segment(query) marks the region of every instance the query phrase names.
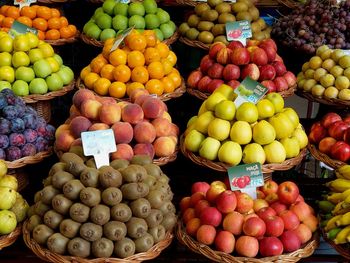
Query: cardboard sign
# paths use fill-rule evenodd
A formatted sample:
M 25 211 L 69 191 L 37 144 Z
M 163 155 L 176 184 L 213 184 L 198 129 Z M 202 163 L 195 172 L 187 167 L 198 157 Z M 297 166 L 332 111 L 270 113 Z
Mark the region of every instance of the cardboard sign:
M 26 25 L 19 22 L 15 20 L 12 25 L 9 31 L 9 35 L 13 38 L 17 35 L 22 34 L 24 34 L 28 32 L 31 32 L 37 35 L 38 32 L 37 29 L 29 27 Z
M 36 0 L 14 0 L 14 5 L 19 5 L 19 7 L 20 9 L 25 6 L 30 6 L 31 3 L 34 3 L 38 1 Z
M 260 83 L 254 80 L 249 77 L 246 77 L 241 83 L 234 91 L 237 95 L 237 97 L 234 102 L 236 107 L 239 107 L 242 103 L 247 102 L 251 102 L 255 104 L 268 92 L 268 89 L 265 87 Z
M 114 133 L 112 129 L 108 129 L 106 130 L 90 131 L 81 133 L 82 144 L 85 157 L 86 156 L 94 155 L 94 157 L 97 169 L 102 166 L 109 165 L 109 153 L 114 152 L 117 150 L 115 142 Z
M 130 34 L 130 32 L 134 29 L 134 25 L 133 27 L 128 28 L 124 30 L 119 34 L 117 35 L 113 45 L 111 49 L 110 48 L 110 52 L 112 52 L 117 49 L 126 36 Z
M 249 21 L 247 20 L 243 20 L 239 21 L 231 22 L 226 23 L 225 27 L 226 29 L 226 36 L 228 41 L 239 41 L 244 45 L 246 45 L 246 39 L 251 38 L 252 36 L 251 26 Z

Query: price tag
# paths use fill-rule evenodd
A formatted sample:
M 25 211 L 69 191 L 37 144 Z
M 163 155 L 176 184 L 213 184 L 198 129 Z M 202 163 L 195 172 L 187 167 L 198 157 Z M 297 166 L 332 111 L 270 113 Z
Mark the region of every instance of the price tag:
M 246 43 L 246 39 L 252 37 L 252 34 L 250 22 L 247 20 L 240 20 L 242 21 L 229 22 L 225 24 L 227 40 L 230 41 L 234 41 L 232 40 L 240 41 L 245 47 Z
M 130 34 L 130 33 L 134 28 L 134 26 L 131 27 L 124 30 L 119 34 L 117 35 L 113 45 L 111 49 L 110 48 L 110 52 L 112 52 L 118 48 L 120 44 L 124 39 L 126 36 Z
M 14 0 L 14 5 L 19 5 L 19 7 L 20 9 L 25 6 L 30 6 L 31 3 L 34 3 L 38 1 L 36 0 Z
M 228 173 L 230 185 L 232 191 L 239 190 L 246 193 L 250 195 L 255 199 L 256 197 L 256 188 L 264 185 L 264 181 L 260 163 L 250 163 L 252 164 L 247 164 L 230 167 L 228 170 Z
M 237 97 L 234 102 L 236 107 L 239 107 L 242 103 L 247 102 L 251 102 L 255 104 L 268 92 L 268 89 L 265 87 L 260 83 L 254 80 L 249 77 L 246 77 L 241 83 L 234 91 L 237 95 Z
M 115 142 L 114 134 L 112 128 L 107 130 L 103 130 L 84 132 L 81 133 L 82 143 L 83 147 L 84 155 L 87 156 L 93 155 L 94 157 L 97 169 L 102 166 L 109 165 L 109 153 L 114 152 L 117 150 Z
M 350 55 L 350 50 L 343 50 L 342 48 L 342 50 L 345 56 L 346 55 Z
M 31 32 L 37 35 L 37 29 L 29 27 L 28 26 L 17 21 L 14 21 L 9 31 L 9 35 L 13 38 L 17 35 L 22 34 L 24 34 L 28 32 Z

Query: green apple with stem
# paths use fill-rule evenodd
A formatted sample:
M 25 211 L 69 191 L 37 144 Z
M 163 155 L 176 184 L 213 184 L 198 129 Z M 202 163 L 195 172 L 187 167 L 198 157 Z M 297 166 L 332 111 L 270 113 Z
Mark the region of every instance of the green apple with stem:
M 35 78 L 35 75 L 34 70 L 30 67 L 20 66 L 22 67 L 18 67 L 15 72 L 15 76 L 16 80 L 21 80 L 25 81 L 29 83 L 31 81 Z

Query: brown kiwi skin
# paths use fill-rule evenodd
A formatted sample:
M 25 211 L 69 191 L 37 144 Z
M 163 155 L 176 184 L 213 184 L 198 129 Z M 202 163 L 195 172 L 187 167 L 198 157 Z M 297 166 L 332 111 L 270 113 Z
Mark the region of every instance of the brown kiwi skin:
M 140 253 L 148 251 L 154 244 L 154 240 L 152 235 L 148 233 L 146 233 L 143 236 L 134 240 L 135 244 L 135 251 L 136 253 Z
M 166 230 L 164 226 L 163 225 L 159 225 L 154 227 L 148 230 L 148 233 L 152 235 L 153 238 L 155 243 L 157 243 L 164 239 L 166 234 Z
M 98 169 L 99 171 L 99 182 L 103 189 L 110 187 L 119 187 L 122 185 L 122 181 L 123 181 L 121 173 L 117 170 L 113 168 L 110 166 L 103 166 Z
M 64 184 L 62 189 L 63 193 L 67 198 L 71 200 L 75 200 L 79 197 L 80 191 L 84 188 L 85 188 L 83 184 L 78 179 L 74 179 Z
M 86 240 L 91 242 L 97 240 L 101 238 L 103 234 L 103 230 L 102 226 L 89 222 L 82 224 L 79 231 L 80 236 Z
M 53 230 L 44 224 L 38 224 L 33 230 L 33 234 L 32 232 L 33 238 L 39 245 L 45 245 L 47 241 L 47 240 L 54 232 Z
M 132 215 L 132 212 L 129 206 L 123 203 L 119 203 L 111 208 L 111 216 L 112 220 L 114 220 L 122 222 L 128 222 Z
M 132 217 L 126 224 L 127 228 L 127 232 L 128 236 L 135 239 L 144 236 L 148 229 L 148 227 L 146 222 L 144 219 L 135 217 Z
M 56 189 L 61 190 L 64 184 L 69 181 L 74 179 L 74 175 L 68 172 L 64 171 L 59 171 L 52 175 L 52 184 Z
M 67 152 L 63 154 L 60 159 L 61 161 L 66 163 L 66 170 L 71 173 L 75 176 L 79 176 L 83 169 L 86 167 L 84 163 L 84 160 L 76 154 L 74 153 Z
M 134 216 L 142 218 L 144 218 L 148 217 L 151 211 L 151 206 L 148 200 L 144 198 L 140 198 L 130 203 L 130 207 Z
M 85 162 L 87 163 L 85 163 L 87 167 L 94 168 L 96 168 L 96 164 L 94 158 L 90 158 L 90 159 Z
M 127 233 L 127 229 L 125 224 L 121 222 L 117 221 L 110 221 L 104 225 L 103 228 L 104 236 L 109 239 L 113 241 L 117 241 L 121 240 L 125 237 Z
M 55 173 L 59 171 L 65 171 L 66 167 L 66 163 L 62 162 L 58 162 L 56 163 L 51 167 L 49 171 L 48 176 L 52 176 Z
M 45 204 L 41 201 L 39 201 L 34 204 L 34 210 L 35 214 L 36 214 L 42 217 L 46 212 L 50 210 L 50 206 L 49 206 Z
M 134 200 L 147 196 L 149 192 L 149 187 L 147 184 L 140 182 L 138 183 L 130 183 L 122 185 L 121 190 L 123 194 L 123 198 L 129 200 Z
M 59 229 L 61 234 L 70 239 L 76 237 L 79 232 L 79 229 L 81 225 L 82 224 L 74 221 L 75 220 L 69 219 L 64 219 L 60 224 Z
M 41 200 L 44 204 L 48 205 L 52 205 L 51 204 L 53 197 L 60 193 L 60 191 L 52 186 L 53 185 L 47 185 L 49 186 L 45 186 L 40 192 L 41 196 Z
M 93 255 L 98 258 L 109 258 L 113 254 L 114 246 L 113 242 L 110 240 L 106 238 L 102 238 L 93 242 L 91 247 Z
M 131 164 L 145 165 L 148 164 L 152 163 L 152 160 L 149 155 L 145 155 L 141 154 L 142 155 L 138 154 L 140 155 L 135 155 L 131 158 L 130 163 Z
M 57 212 L 63 215 L 67 214 L 68 213 L 70 208 L 73 203 L 72 201 L 67 198 L 62 194 L 58 194 L 60 195 L 56 195 L 52 200 L 52 208 Z
M 167 231 L 168 231 L 172 230 L 175 225 L 177 221 L 177 216 L 173 213 L 168 213 L 166 214 L 165 214 L 161 224 L 164 226 Z
M 160 210 L 156 209 L 151 209 L 150 213 L 145 219 L 149 228 L 152 228 L 157 226 L 162 222 L 163 218 L 163 214 Z
M 42 220 L 42 218 L 38 215 L 35 214 L 29 217 L 27 225 L 27 229 L 31 232 L 32 232 L 34 228 L 38 225 L 43 223 Z
M 101 201 L 101 193 L 99 189 L 91 187 L 86 187 L 80 191 L 80 199 L 82 203 L 90 207 L 92 207 L 98 205 Z
M 109 207 L 105 205 L 100 204 L 93 207 L 90 212 L 90 220 L 94 223 L 99 225 L 103 225 L 110 221 L 110 209 Z
M 125 168 L 129 166 L 129 161 L 125 159 L 117 159 L 113 160 L 110 164 L 110 166 L 117 170 L 120 169 Z
M 127 183 L 133 183 L 142 182 L 146 179 L 147 175 L 148 175 L 146 170 L 143 166 L 134 164 L 132 164 L 125 168 L 121 171 L 121 173 L 123 177 L 123 181 Z
M 114 247 L 114 252 L 118 258 L 125 258 L 134 255 L 135 251 L 135 244 L 131 238 L 125 237 L 125 238 L 119 241 L 116 241 Z
M 173 213 L 175 214 L 176 213 L 176 209 L 172 202 L 168 201 L 165 201 L 161 207 L 159 209 L 164 213 L 162 214 Z
M 102 200 L 104 204 L 111 206 L 113 206 L 121 202 L 123 197 L 122 198 L 122 193 L 120 189 L 116 187 L 107 187 L 102 193 Z
M 98 187 L 99 185 L 99 173 L 98 169 L 89 167 L 87 167 L 81 172 L 80 176 L 80 180 L 85 187 Z
M 159 166 L 152 163 L 148 164 L 147 164 L 143 166 L 146 170 L 148 175 L 154 176 L 155 178 L 159 178 L 161 176 L 162 172 L 161 168 Z
M 69 213 L 70 217 L 75 221 L 81 223 L 82 223 L 86 222 L 89 218 L 90 211 L 90 207 L 87 206 L 81 203 L 74 203 L 70 208 Z
M 44 224 L 51 228 L 52 229 L 56 229 L 60 224 L 63 219 L 63 216 L 55 211 L 54 210 L 50 210 L 46 212 L 43 218 Z
M 84 258 L 87 258 L 90 254 L 91 246 L 90 242 L 87 241 L 79 237 L 75 237 L 77 238 L 72 239 L 68 242 L 67 249 L 68 253 L 73 256 Z
M 146 198 L 150 203 L 152 208 L 159 209 L 163 204 L 166 199 L 166 195 L 161 191 L 159 190 L 153 190 L 149 192 Z
M 64 255 L 66 254 L 67 246 L 69 239 L 63 236 L 63 235 L 59 233 L 55 233 L 49 237 L 47 241 L 47 246 L 50 251 L 57 254 Z

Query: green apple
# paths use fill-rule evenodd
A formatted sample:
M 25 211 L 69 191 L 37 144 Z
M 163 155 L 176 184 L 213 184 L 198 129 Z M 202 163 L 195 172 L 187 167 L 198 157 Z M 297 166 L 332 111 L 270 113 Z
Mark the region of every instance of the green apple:
M 268 119 L 268 121 L 274 128 L 276 132 L 276 139 L 280 139 L 288 137 L 293 133 L 294 129 L 294 125 L 285 113 L 279 113 L 274 116 Z
M 17 223 L 16 216 L 14 212 L 7 210 L 4 210 L 0 211 L 0 235 L 4 235 L 9 234 L 14 231 L 15 227 L 16 229 Z M 13 192 L 15 192 L 14 190 Z
M 198 116 L 199 116 L 203 113 L 209 110 L 206 108 L 206 100 L 204 101 L 203 102 L 200 107 L 198 111 Z
M 44 43 L 39 44 L 38 47 L 42 52 L 44 57 L 44 58 L 51 57 L 55 54 L 54 51 L 54 50 L 50 44 L 44 42 Z
M 128 14 L 128 4 L 119 2 L 117 2 L 114 7 L 114 15 L 122 15 L 126 17 Z
M 218 152 L 218 158 L 220 162 L 223 162 L 233 166 L 237 165 L 241 162 L 242 158 L 242 150 L 241 146 L 237 143 L 232 141 L 225 141 L 221 146 Z
M 208 128 L 208 135 L 211 137 L 220 141 L 222 141 L 228 138 L 230 134 L 230 130 L 231 126 L 229 121 L 218 118 L 215 118 L 209 123 Z
M 289 119 L 292 123 L 295 129 L 296 128 L 297 128 L 299 124 L 299 117 L 298 115 L 293 108 L 287 107 L 282 110 L 282 114 L 283 112 Z
M 15 79 L 15 74 L 14 69 L 10 66 L 4 66 L 0 67 L 0 80 L 8 81 L 8 82 L 12 83 Z
M 220 101 L 215 107 L 215 116 L 222 119 L 230 121 L 234 119 L 235 115 L 236 109 L 234 102 L 229 100 L 222 100 L 224 101 Z
M 284 147 L 280 142 L 275 140 L 271 143 L 263 147 L 264 150 L 266 155 L 266 162 L 269 163 L 282 163 L 286 158 L 286 151 Z
M 165 39 L 170 38 L 174 33 L 174 31 L 172 25 L 168 22 L 166 23 L 164 23 L 160 25 L 160 30 L 161 30 L 163 35 Z
M 33 48 L 35 49 L 31 49 L 28 53 L 29 58 L 31 63 L 33 64 L 37 61 L 44 58 L 43 52 L 38 48 Z
M 145 17 L 146 28 L 148 29 L 152 29 L 159 28 L 160 24 L 159 17 L 158 19 L 157 15 L 153 14 L 147 14 Z
M 12 56 L 12 63 L 13 67 L 17 68 L 21 66 L 28 66 L 30 64 L 30 60 L 28 55 L 25 52 L 21 51 L 16 51 L 18 52 L 14 52 Z
M 13 38 L 8 35 L 3 37 L 0 40 L 0 52 L 7 52 L 11 53 L 13 50 Z
M 12 85 L 12 89 L 15 95 L 20 96 L 25 96 L 29 95 L 29 87 L 28 83 L 22 80 L 16 80 Z
M 261 119 L 265 119 L 271 117 L 275 114 L 275 108 L 273 104 L 270 100 L 266 99 L 263 99 L 257 102 L 259 103 L 256 104 L 258 111 L 259 117 L 257 118 Z
M 103 30 L 104 29 L 111 28 L 112 26 L 112 17 L 105 13 L 100 15 L 99 15 L 96 20 L 96 23 L 99 28 Z
M 126 16 L 120 15 L 116 15 L 112 20 L 112 24 L 113 28 L 117 31 L 121 30 L 125 30 L 128 26 L 128 18 Z
M 197 120 L 196 120 L 194 128 L 198 131 L 205 135 L 207 135 L 208 131 L 208 127 L 211 121 L 215 119 L 215 117 L 212 111 L 208 111 L 198 116 Z
M 260 144 L 256 143 L 252 143 L 248 144 L 244 147 L 242 155 L 242 159 L 243 163 L 247 164 L 252 163 L 259 162 L 260 164 L 264 164 L 266 159 L 266 156 L 263 148 Z
M 108 29 L 104 29 L 101 33 L 100 36 L 100 40 L 103 41 L 105 41 L 110 38 L 114 38 L 116 35 L 116 34 L 115 30 L 111 28 L 106 28 Z
M 62 66 L 61 69 L 65 71 L 70 76 L 73 81 L 74 78 L 74 73 L 70 67 L 66 66 Z
M 45 59 L 41 59 L 37 61 L 33 64 L 33 67 L 36 77 L 42 78 L 46 78 L 48 76 L 52 73 L 52 70 L 50 64 Z
M 59 55 L 55 53 L 53 56 L 53 58 L 57 61 L 61 68 L 62 64 L 63 66 L 63 61 L 60 55 Z
M 292 136 L 297 138 L 299 143 L 299 148 L 301 149 L 305 148 L 308 144 L 308 137 L 305 132 L 302 128 L 297 128 L 293 131 Z
M 344 90 L 340 90 L 338 94 L 338 97 L 339 99 L 349 101 L 350 99 L 350 89 L 342 89 Z
M 199 116 L 192 116 L 188 121 L 186 125 L 186 128 L 195 123 L 198 117 Z
M 63 82 L 64 87 L 65 86 L 69 84 L 73 79 L 69 73 L 66 71 L 68 70 L 60 69 L 57 73 L 61 78 Z
M 223 84 L 216 88 L 213 93 L 220 93 L 225 96 L 227 100 L 229 100 L 233 101 L 236 97 L 237 96 L 233 88 L 228 85 L 224 84 Z
M 53 73 L 47 77 L 46 80 L 46 81 L 48 88 L 49 91 L 54 91 L 61 90 L 63 87 L 63 82 L 59 74 L 55 73 Z
M 199 149 L 199 154 L 200 156 L 209 160 L 213 161 L 216 159 L 217 159 L 219 149 L 221 145 L 220 141 L 210 137 L 206 137 L 202 142 Z
M 6 81 L 1 80 L 0 83 L 0 91 L 2 91 L 4 89 L 11 89 L 11 83 L 10 83 Z
M 114 8 L 116 1 L 112 0 L 108 0 L 104 1 L 104 2 L 102 6 L 104 12 L 110 15 L 113 15 L 114 13 Z
M 58 61 L 53 57 L 48 57 L 44 59 L 49 63 L 49 64 L 51 68 L 52 72 L 58 72 L 56 71 L 60 70 L 60 65 Z
M 15 72 L 15 76 L 16 80 L 22 80 L 28 82 L 28 83 L 35 78 L 35 74 L 33 69 L 30 67 L 20 66 L 22 67 L 18 67 Z
M 184 141 L 186 149 L 191 151 L 192 152 L 198 152 L 201 144 L 205 137 L 204 135 L 196 130 L 191 130 L 186 136 Z
M 28 51 L 30 50 L 30 46 L 29 39 L 25 34 L 22 34 L 15 37 L 13 43 L 13 47 L 14 51 Z
M 270 123 L 265 120 L 262 120 L 253 126 L 253 141 L 261 145 L 265 145 L 270 143 L 274 141 L 276 137 L 276 133 L 274 128 Z
M 232 124 L 232 125 L 230 133 L 230 139 L 235 142 L 236 142 L 241 145 L 245 145 L 251 142 L 252 138 L 252 129 L 249 123 L 245 121 L 237 121 Z
M 219 93 L 213 93 L 206 99 L 205 106 L 207 110 L 213 111 L 215 110 L 215 106 L 221 101 L 226 100 L 226 98 L 223 94 Z
M 129 17 L 130 17 L 134 15 L 138 15 L 143 17 L 145 14 L 145 9 L 143 5 L 141 4 L 143 3 L 137 2 L 133 2 L 129 4 L 128 11 Z
M 274 92 L 270 93 L 269 92 L 266 96 L 266 99 L 270 100 L 274 106 L 275 108 L 275 113 L 281 112 L 284 107 L 284 100 L 282 96 L 278 93 Z
M 12 64 L 12 55 L 8 52 L 1 52 L 0 55 L 0 67 L 3 66 L 11 66 Z
M 31 49 L 35 48 L 37 47 L 39 43 L 39 39 L 38 36 L 31 32 L 28 32 L 27 34 L 26 32 L 30 48 Z
M 300 152 L 300 148 L 298 138 L 294 136 L 287 138 L 285 138 L 281 139 L 280 142 L 283 146 L 285 148 L 286 154 L 286 158 L 293 158 L 297 156 Z
M 155 0 L 145 0 L 142 2 L 145 9 L 145 12 L 148 14 L 155 14 L 157 11 L 157 4 Z
M 166 23 L 170 21 L 170 16 L 168 12 L 160 8 L 158 8 L 157 11 L 157 15 L 159 19 L 161 24 Z
M 31 94 L 46 94 L 48 91 L 48 87 L 46 81 L 42 78 L 35 78 L 30 82 L 29 86 L 29 90 Z
M 251 102 L 244 102 L 237 108 L 236 113 L 236 119 L 240 121 L 246 121 L 249 123 L 253 123 L 257 121 L 259 115 L 258 110 L 255 104 Z

